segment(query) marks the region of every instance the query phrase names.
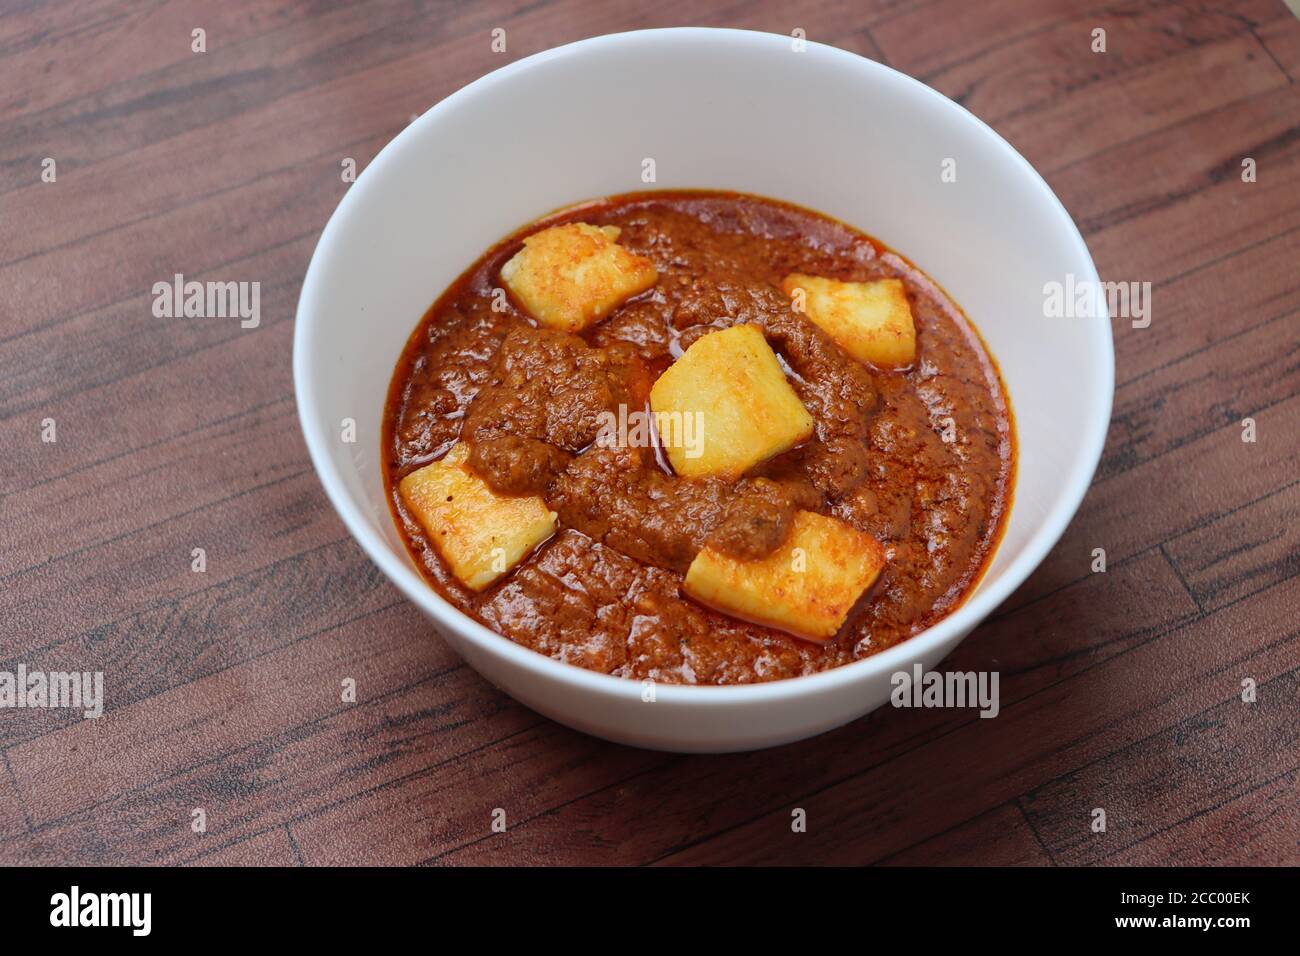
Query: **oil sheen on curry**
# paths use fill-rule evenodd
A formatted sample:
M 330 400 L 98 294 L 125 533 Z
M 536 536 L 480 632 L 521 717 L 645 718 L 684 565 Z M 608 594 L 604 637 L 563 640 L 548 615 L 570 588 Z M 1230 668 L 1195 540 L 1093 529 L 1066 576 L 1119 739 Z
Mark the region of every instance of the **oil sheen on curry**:
M 782 203 L 728 192 L 658 192 L 619 196 L 570 208 L 520 230 L 490 250 L 448 289 L 423 318 L 398 362 L 384 414 L 384 468 L 391 502 L 412 556 L 434 586 L 459 608 L 512 641 L 564 662 L 617 676 L 677 683 L 733 684 L 795 677 L 850 663 L 905 640 L 953 611 L 975 585 L 1000 536 L 1012 486 L 1014 435 L 1009 407 L 994 363 L 960 309 L 917 268 L 870 237 L 828 217 Z

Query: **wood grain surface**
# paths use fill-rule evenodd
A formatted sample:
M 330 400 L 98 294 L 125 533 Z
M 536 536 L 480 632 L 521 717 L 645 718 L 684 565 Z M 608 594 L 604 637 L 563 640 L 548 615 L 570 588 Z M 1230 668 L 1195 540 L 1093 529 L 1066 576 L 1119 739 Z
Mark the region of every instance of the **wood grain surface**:
M 1272 864 L 1300 862 L 1300 92 L 1300 23 L 1279 0 L 811 0 L 807 2 L 418 2 L 3 0 L 0 16 L 0 669 L 103 671 L 106 706 L 99 720 L 66 710 L 0 709 L 0 863 L 171 864 Z M 580 37 L 684 23 L 806 33 L 930 83 L 993 125 L 1041 171 L 1080 225 L 1105 279 L 1153 283 L 1151 327 L 1116 320 L 1117 386 L 1113 421 L 1097 478 L 1072 526 L 1042 567 L 944 666 L 1001 672 L 1001 717 L 984 721 L 968 710 L 881 711 L 812 741 L 743 756 L 673 756 L 610 745 L 543 719 L 486 684 L 438 639 L 349 538 L 314 477 L 296 421 L 289 361 L 297 293 L 317 236 L 343 193 L 342 158 L 365 165 L 417 112 L 504 63 Z M 177 272 L 196 280 L 244 277 L 261 281 L 261 325 L 153 317 L 151 286 Z M 357 680 L 358 702 L 340 702 L 341 678 Z M 490 50 L 495 27 L 507 30 L 507 53 Z M 1096 27 L 1108 31 L 1105 54 L 1089 49 Z M 793 809 L 807 812 L 807 833 L 791 832 Z M 1092 573 L 1093 549 L 1106 549 L 1106 573 Z M 206 53 L 191 51 L 193 29 L 206 30 Z M 506 810 L 507 832 L 492 832 L 493 809 Z M 1106 809 L 1106 832 L 1092 831 L 1092 809 Z M 205 549 L 206 571 L 192 570 L 193 548 Z

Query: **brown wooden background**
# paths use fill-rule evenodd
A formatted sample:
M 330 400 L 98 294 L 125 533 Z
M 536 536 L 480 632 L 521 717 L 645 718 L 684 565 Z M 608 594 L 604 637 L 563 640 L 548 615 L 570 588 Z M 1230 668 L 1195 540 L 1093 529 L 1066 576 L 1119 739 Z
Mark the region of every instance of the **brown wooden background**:
M 1298 863 L 1300 639 L 1300 23 L 1279 0 L 984 0 L 881 0 L 442 3 L 154 2 L 139 0 L 5 1 L 0 7 L 0 469 L 0 669 L 104 670 L 109 711 L 97 721 L 58 711 L 0 711 L 0 861 L 46 863 L 837 863 L 1136 864 Z M 1153 325 L 1142 331 L 1117 321 L 1118 384 L 1113 425 L 1095 485 L 1065 539 L 1021 591 L 959 648 L 949 666 L 1002 671 L 1002 715 L 887 709 L 814 741 L 750 755 L 686 758 L 608 745 L 540 718 L 490 687 L 450 652 L 350 541 L 313 475 L 296 421 L 289 366 L 299 281 L 321 229 L 342 194 L 341 159 L 365 163 L 420 110 L 503 63 L 577 38 L 626 29 L 696 23 L 806 34 L 892 65 L 956 98 L 1000 131 L 1041 170 L 1081 225 L 1104 278 L 1153 282 Z M 150 287 L 178 271 L 191 279 L 260 280 L 262 327 L 242 332 L 236 320 L 155 320 Z M 339 702 L 340 679 L 358 680 L 359 703 Z M 507 29 L 508 53 L 490 52 L 492 28 Z M 1107 550 L 1107 573 L 1089 573 L 1094 547 Z M 208 53 L 190 52 L 193 28 L 206 29 Z M 808 832 L 791 833 L 793 807 L 807 810 Z M 1108 811 L 1107 833 L 1090 832 L 1094 807 Z M 1242 158 L 1257 160 L 1258 182 L 1241 182 Z M 506 809 L 508 832 L 490 832 L 494 807 Z M 1089 51 L 1097 26 L 1108 30 L 1106 54 Z M 57 182 L 40 181 L 42 158 L 56 159 Z M 56 419 L 58 443 L 41 442 L 43 419 Z M 1258 442 L 1240 440 L 1245 416 L 1257 420 Z M 193 547 L 206 548 L 207 572 L 191 571 Z M 206 810 L 207 833 L 191 832 L 192 809 Z M 1242 703 L 1242 679 L 1258 682 L 1258 701 Z

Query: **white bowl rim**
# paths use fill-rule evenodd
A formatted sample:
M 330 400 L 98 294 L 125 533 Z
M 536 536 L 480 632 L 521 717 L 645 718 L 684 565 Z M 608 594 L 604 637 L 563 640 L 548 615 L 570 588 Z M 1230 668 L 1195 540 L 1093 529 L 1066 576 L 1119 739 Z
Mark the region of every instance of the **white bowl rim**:
M 738 29 L 679 27 L 631 31 L 592 37 L 536 53 L 480 77 L 441 100 L 385 145 L 352 185 L 329 218 L 306 271 L 295 320 L 293 373 L 299 418 L 311 460 L 332 504 L 368 556 L 405 596 L 444 627 L 464 636 L 482 649 L 549 680 L 578 689 L 639 702 L 643 681 L 604 674 L 565 663 L 519 645 L 478 622 L 444 599 L 412 566 L 393 555 L 349 496 L 327 447 L 327 430 L 309 412 L 316 407 L 316 385 L 306 371 L 316 330 L 309 318 L 317 308 L 315 286 L 323 251 L 333 240 L 349 210 L 363 202 L 369 183 L 377 180 L 402 142 L 415 127 L 434 124 L 439 113 L 458 101 L 554 59 L 596 47 L 661 41 L 788 45 L 791 36 Z M 908 668 L 932 649 L 943 647 L 956 635 L 977 626 L 1033 572 L 1064 533 L 1090 485 L 1103 448 L 1112 409 L 1114 381 L 1113 340 L 1109 322 L 1099 323 L 1107 343 L 1099 369 L 1105 413 L 1093 415 L 1081 443 L 1085 454 L 1049 512 L 1018 555 L 998 577 L 933 626 L 875 655 L 818 673 L 760 683 L 729 685 L 690 685 L 655 682 L 656 699 L 664 703 L 731 706 L 779 701 L 838 690 L 874 674 Z M 968 110 L 916 79 L 870 59 L 810 39 L 807 50 L 842 61 L 846 67 L 877 74 L 879 80 L 919 91 L 952 111 L 956 121 L 970 123 L 1025 174 L 1027 184 L 1054 205 L 1091 273 L 1081 278 L 1100 283 L 1088 248 L 1067 210 L 1033 166 L 1001 136 Z M 595 197 L 572 197 L 575 202 Z

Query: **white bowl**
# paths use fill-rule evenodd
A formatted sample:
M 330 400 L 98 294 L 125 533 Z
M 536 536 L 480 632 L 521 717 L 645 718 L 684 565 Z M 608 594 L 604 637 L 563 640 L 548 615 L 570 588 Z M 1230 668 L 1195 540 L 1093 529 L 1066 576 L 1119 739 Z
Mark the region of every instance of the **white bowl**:
M 891 675 L 918 662 L 931 669 L 1030 574 L 1061 535 L 1083 497 L 1101 452 L 1113 393 L 1113 352 L 1108 320 L 1044 318 L 1044 283 L 1098 280 L 1092 260 L 1067 212 L 1028 162 L 979 120 L 937 92 L 880 64 L 815 42 L 796 52 L 792 38 L 751 32 L 692 28 L 642 31 L 594 38 L 535 55 L 491 73 L 437 104 L 389 143 L 351 187 L 324 230 L 303 283 L 295 333 L 294 376 L 302 429 L 324 488 L 349 530 L 387 577 L 428 616 L 437 631 L 484 677 L 531 708 L 579 730 L 620 742 L 673 751 L 718 752 L 767 747 L 815 735 L 861 716 L 888 700 Z M 441 598 L 417 573 L 390 518 L 380 468 L 381 416 L 388 384 L 402 346 L 431 302 L 488 247 L 516 228 L 558 207 L 589 198 L 651 188 L 641 180 L 646 158 L 654 159 L 658 188 L 715 188 L 756 193 L 819 210 L 864 230 L 910 258 L 950 293 L 979 328 L 1001 368 L 1016 417 L 1019 442 L 1018 477 L 1006 534 L 977 591 L 956 612 L 922 634 L 871 658 L 816 675 L 750 686 L 657 686 L 653 702 L 644 702 L 641 683 L 583 670 L 542 656 L 484 628 Z M 340 440 L 343 419 L 356 420 L 356 442 Z M 941 182 L 941 164 L 956 159 L 956 182 Z

